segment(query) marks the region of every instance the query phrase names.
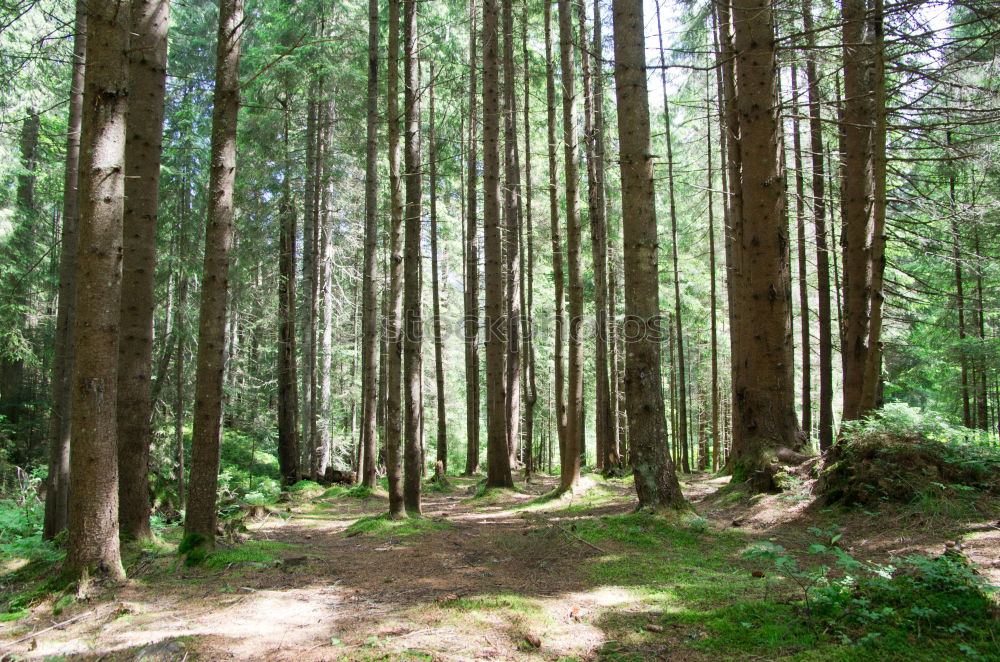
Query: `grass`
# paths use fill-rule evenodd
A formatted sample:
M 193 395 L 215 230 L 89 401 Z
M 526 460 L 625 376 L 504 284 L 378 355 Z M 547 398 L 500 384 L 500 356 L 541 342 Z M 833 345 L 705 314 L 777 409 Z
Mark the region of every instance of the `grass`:
M 324 489 L 322 485 L 311 480 L 301 480 L 287 488 L 291 492 L 320 491 Z
M 588 563 L 587 570 L 594 584 L 624 588 L 641 613 L 610 608 L 599 615 L 597 624 L 607 631 L 608 642 L 597 659 L 638 661 L 661 638 L 682 636 L 687 646 L 721 660 L 742 660 L 751 655 L 770 660 L 881 662 L 885 660 L 977 660 L 1000 659 L 997 637 L 1000 631 L 980 595 L 939 569 L 939 562 L 922 557 L 915 564 L 929 578 L 920 584 L 909 569 L 897 580 L 871 580 L 845 583 L 839 594 L 845 602 L 841 616 L 822 620 L 818 611 L 810 612 L 802 599 L 802 591 L 780 571 L 767 567 L 762 578 L 750 573 L 755 566 L 742 556 L 750 541 L 740 531 L 713 532 L 701 527 L 697 520 L 674 522 L 643 514 L 576 520 L 576 535 L 610 552 Z M 975 601 L 976 607 L 959 608 L 956 616 L 937 626 L 918 629 L 911 611 L 936 607 L 943 615 L 949 600 L 957 605 Z M 649 620 L 654 620 L 667 634 L 643 631 Z M 851 615 L 857 611 L 868 620 Z
M 334 498 L 345 497 L 365 500 L 379 493 L 378 488 L 374 489 L 363 485 L 356 485 L 349 488 L 339 485 L 334 485 L 324 491 L 319 498 Z
M 383 538 L 391 536 L 396 537 L 419 535 L 451 528 L 451 523 L 444 521 L 437 521 L 419 517 L 411 517 L 403 519 L 390 519 L 387 514 L 381 514 L 361 518 L 350 525 L 346 531 L 349 536 L 364 535 L 372 535 L 376 537 Z
M 444 608 L 457 610 L 465 613 L 477 611 L 488 611 L 503 610 L 529 616 L 541 616 L 542 610 L 536 601 L 517 594 L 509 593 L 501 593 L 492 595 L 478 595 L 443 601 L 440 605 Z

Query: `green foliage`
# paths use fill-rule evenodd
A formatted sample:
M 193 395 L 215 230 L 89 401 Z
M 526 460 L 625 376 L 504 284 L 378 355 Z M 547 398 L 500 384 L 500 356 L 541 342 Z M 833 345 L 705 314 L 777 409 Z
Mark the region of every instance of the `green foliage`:
M 202 563 L 208 555 L 207 542 L 206 537 L 198 533 L 190 533 L 184 537 L 178 547 L 178 555 L 183 558 L 186 566 L 190 567 L 198 565 Z
M 804 565 L 781 546 L 771 543 L 759 543 L 745 553 L 746 558 L 768 561 L 779 575 L 791 581 L 798 587 L 804 609 L 788 615 L 812 630 L 815 640 L 829 638 L 841 644 L 888 651 L 903 650 L 912 645 L 912 638 L 935 640 L 934 650 L 943 647 L 962 652 L 970 659 L 986 659 L 979 654 L 1000 654 L 993 632 L 996 621 L 996 607 L 989 594 L 994 590 L 979 577 L 964 557 L 954 553 L 933 557 L 916 554 L 883 565 L 860 561 L 836 545 L 840 538 L 836 528 L 826 531 L 813 528 L 812 532 L 825 542 L 810 545 L 810 555 L 832 559 L 833 565 Z
M 478 595 L 444 600 L 441 604 L 444 608 L 454 609 L 462 612 L 506 610 L 527 615 L 541 615 L 541 609 L 535 601 L 520 595 L 508 593 L 501 593 L 492 595 Z
M 315 490 L 324 490 L 323 486 L 311 480 L 301 480 L 292 485 L 287 489 L 292 492 L 301 492 Z
M 348 527 L 346 531 L 349 536 L 364 535 L 369 534 L 381 538 L 390 537 L 403 537 L 415 535 L 420 535 L 451 528 L 452 524 L 446 521 L 437 521 L 417 516 L 400 519 L 392 519 L 386 513 L 381 515 L 364 517 L 357 520 Z
M 356 485 L 344 491 L 343 495 L 347 497 L 364 500 L 370 498 L 374 492 L 370 487 L 362 485 Z
M 984 440 L 973 431 L 950 425 L 938 414 L 918 410 L 904 404 L 888 404 L 885 408 L 862 420 L 845 424 L 843 436 L 829 456 L 830 462 L 822 474 L 819 489 L 829 502 L 859 503 L 864 504 L 886 500 L 905 503 L 920 501 L 930 509 L 936 500 L 973 501 L 989 492 L 1000 492 L 1000 449 Z
M 279 559 L 262 548 L 247 545 L 242 545 L 232 549 L 214 551 L 204 559 L 204 565 L 209 568 L 216 569 L 222 569 L 237 564 L 251 564 L 272 565 L 277 563 Z
M 981 448 L 989 445 L 990 439 L 980 430 L 974 430 L 951 424 L 938 412 L 921 409 L 902 402 L 889 402 L 869 416 L 859 420 L 845 422 L 842 429 L 843 439 L 858 441 L 864 440 L 909 439 L 922 439 L 930 441 L 937 441 L 951 445 L 988 450 Z
M 10 494 L 9 498 L 0 499 L 0 562 L 15 559 L 25 559 L 29 561 L 54 562 L 61 560 L 63 553 L 53 542 L 42 540 L 42 529 L 44 514 L 44 505 L 35 497 L 34 486 L 38 482 L 34 481 L 25 490 L 18 490 Z

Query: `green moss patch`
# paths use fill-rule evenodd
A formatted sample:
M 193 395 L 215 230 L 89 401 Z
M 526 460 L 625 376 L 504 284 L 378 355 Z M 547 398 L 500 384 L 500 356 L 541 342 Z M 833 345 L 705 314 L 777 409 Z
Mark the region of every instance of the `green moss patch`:
M 451 523 L 444 521 L 437 521 L 419 517 L 412 517 L 401 519 L 392 519 L 386 514 L 360 518 L 349 526 L 346 531 L 348 536 L 371 535 L 378 537 L 401 537 L 424 534 L 451 528 Z

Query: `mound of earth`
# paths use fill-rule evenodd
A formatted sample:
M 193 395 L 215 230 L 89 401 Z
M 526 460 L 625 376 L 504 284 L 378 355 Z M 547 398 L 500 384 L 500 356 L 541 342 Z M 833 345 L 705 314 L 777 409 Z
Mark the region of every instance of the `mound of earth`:
M 989 493 L 1000 494 L 1000 453 L 987 447 L 955 442 L 943 442 L 916 435 L 868 435 L 841 440 L 827 455 L 825 466 L 813 490 L 828 503 L 867 504 L 888 501 L 909 504 L 923 494 L 946 491 L 972 496 Z

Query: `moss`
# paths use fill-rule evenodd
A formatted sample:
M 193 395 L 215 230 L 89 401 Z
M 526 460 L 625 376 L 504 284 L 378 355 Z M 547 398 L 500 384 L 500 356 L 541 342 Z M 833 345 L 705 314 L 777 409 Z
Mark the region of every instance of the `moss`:
M 30 614 L 29 610 L 18 610 L 0 614 L 0 622 L 10 622 L 18 620 Z
M 353 536 L 369 534 L 379 537 L 402 537 L 414 535 L 418 535 L 451 528 L 450 522 L 430 520 L 419 516 L 402 519 L 392 519 L 386 514 L 379 515 L 360 518 L 349 526 L 346 531 L 349 536 Z
M 922 435 L 890 430 L 876 431 L 861 429 L 855 431 L 839 441 L 831 452 L 827 465 L 821 474 L 816 490 L 829 503 L 859 504 L 866 505 L 887 501 L 899 503 L 921 502 L 923 507 L 930 510 L 939 510 L 932 502 L 937 501 L 966 502 L 978 499 L 989 493 L 1000 494 L 1000 482 L 997 471 L 1000 467 L 1000 453 L 993 449 L 975 447 L 961 443 L 933 440 Z
M 288 491 L 297 492 L 309 490 L 324 490 L 323 486 L 311 480 L 301 480 L 288 487 Z
M 208 539 L 204 535 L 197 533 L 190 533 L 184 537 L 178 547 L 177 554 L 184 559 L 184 564 L 189 567 L 195 566 L 201 564 L 208 555 L 209 551 L 208 546 Z

